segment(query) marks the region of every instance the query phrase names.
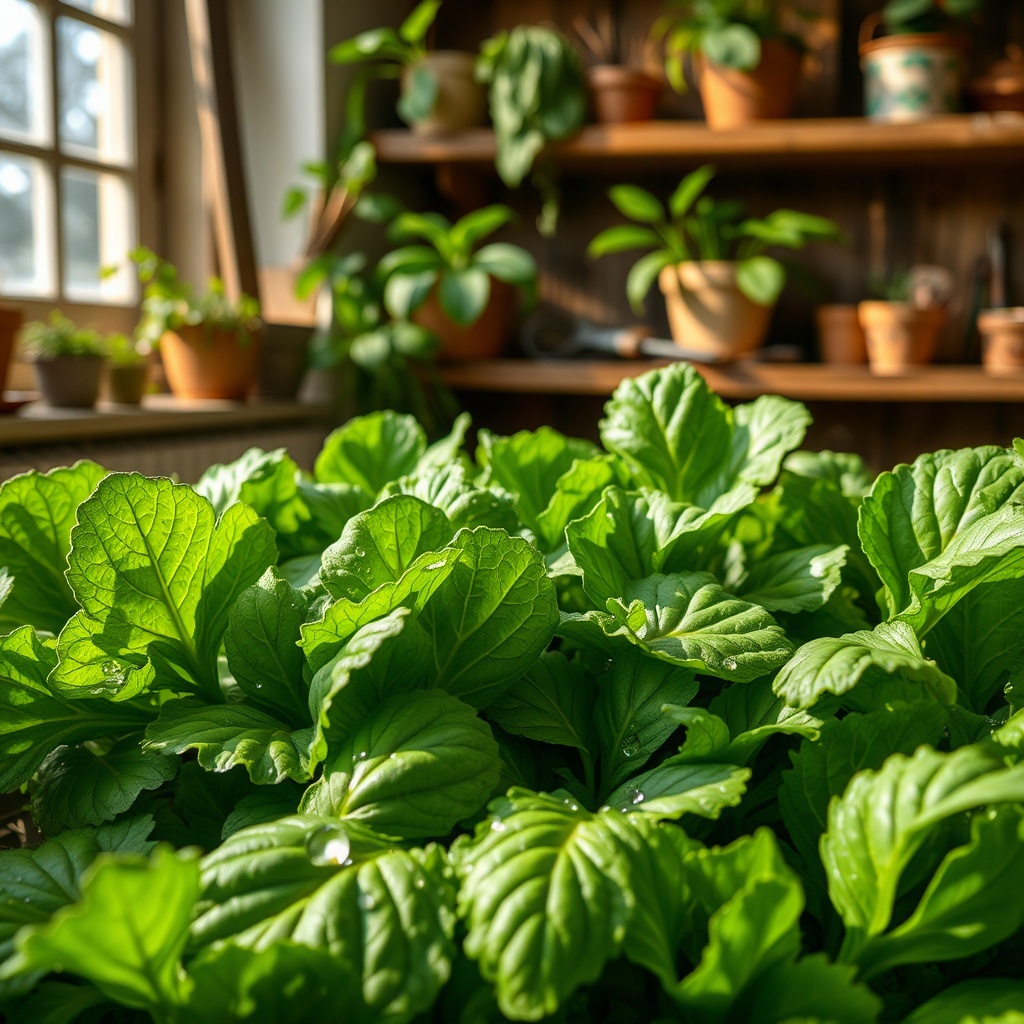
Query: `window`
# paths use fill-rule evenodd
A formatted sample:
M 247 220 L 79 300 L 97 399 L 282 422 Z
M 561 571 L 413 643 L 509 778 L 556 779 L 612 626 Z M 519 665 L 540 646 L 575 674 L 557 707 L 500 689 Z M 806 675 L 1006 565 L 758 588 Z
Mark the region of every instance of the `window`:
M 0 0 L 0 295 L 22 299 L 126 307 L 135 301 L 135 279 L 127 268 L 102 279 L 101 267 L 123 264 L 138 235 L 138 167 L 135 125 L 135 35 L 132 0 Z

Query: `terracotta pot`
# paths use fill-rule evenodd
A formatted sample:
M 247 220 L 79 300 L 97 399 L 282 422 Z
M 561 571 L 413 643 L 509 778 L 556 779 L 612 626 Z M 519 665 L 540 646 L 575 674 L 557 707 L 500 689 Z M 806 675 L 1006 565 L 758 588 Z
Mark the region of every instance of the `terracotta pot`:
M 52 407 L 69 408 L 91 408 L 97 401 L 105 361 L 102 356 L 62 356 L 57 358 L 35 360 L 34 366 L 40 390 L 44 401 Z
M 187 399 L 220 399 L 244 401 L 255 383 L 259 347 L 256 335 L 239 338 L 236 332 L 206 328 L 202 325 L 184 327 L 177 332 L 167 331 L 161 336 L 160 351 L 169 386 L 175 397 Z
M 861 365 L 867 363 L 867 351 L 865 335 L 859 320 L 857 305 L 825 305 L 817 308 L 815 312 L 820 354 L 823 362 L 836 365 Z
M 1009 308 L 982 310 L 979 314 L 977 322 L 982 338 L 982 361 L 986 372 L 995 375 L 1024 375 L 1024 307 Z
M 600 124 L 615 124 L 647 121 L 653 118 L 663 87 L 661 81 L 643 71 L 617 65 L 599 65 L 587 69 L 586 80 L 595 119 Z
M 110 403 L 121 405 L 139 405 L 145 392 L 149 379 L 150 368 L 148 361 L 139 364 L 123 365 L 111 364 L 107 365 L 105 396 Z
M 15 348 L 16 337 L 22 323 L 22 314 L 20 310 L 8 307 L 0 307 L 0 397 L 4 393 L 7 374 L 13 352 Z
M 410 319 L 434 333 L 440 341 L 439 359 L 447 361 L 496 358 L 501 354 L 513 325 L 518 297 L 514 287 L 492 277 L 490 298 L 481 316 L 472 324 L 465 326 L 455 323 L 441 308 L 436 287 L 432 290 L 424 304 L 412 313 Z
M 476 55 L 468 52 L 442 50 L 428 52 L 414 64 L 402 70 L 402 88 L 406 89 L 413 67 L 427 67 L 434 75 L 437 82 L 437 95 L 434 106 L 426 118 L 411 125 L 413 133 L 430 135 L 455 133 L 485 123 L 487 108 L 487 95 L 484 85 L 474 79 Z
M 767 332 L 772 307 L 755 304 L 741 292 L 736 282 L 736 264 L 728 261 L 693 261 L 663 268 L 659 276 L 659 285 L 664 295 L 673 340 L 683 346 L 726 359 L 749 354 L 761 345 Z
M 719 66 L 701 57 L 696 61 L 699 89 L 708 127 L 716 130 L 736 128 L 757 120 L 789 117 L 794 106 L 802 58 L 801 53 L 782 40 L 762 40 L 762 55 L 760 64 L 750 72 Z
M 903 302 L 868 301 L 858 304 L 858 315 L 866 337 L 869 361 L 872 373 L 883 375 L 899 375 L 932 360 L 938 334 L 945 322 L 946 314 L 942 308 L 920 309 Z
M 916 33 L 872 38 L 881 23 L 881 14 L 873 14 L 861 25 L 860 52 L 865 94 L 865 114 L 871 120 L 881 122 L 905 122 L 959 111 L 965 64 L 962 44 L 948 33 Z

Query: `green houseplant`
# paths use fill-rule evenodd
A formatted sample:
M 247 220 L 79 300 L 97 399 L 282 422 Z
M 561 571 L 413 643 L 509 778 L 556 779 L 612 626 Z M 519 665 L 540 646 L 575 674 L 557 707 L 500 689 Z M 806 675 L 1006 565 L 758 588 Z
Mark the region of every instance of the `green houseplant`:
M 632 307 L 639 312 L 654 280 L 658 280 L 666 301 L 673 338 L 681 344 L 727 358 L 750 352 L 762 343 L 771 313 L 786 280 L 786 266 L 765 251 L 770 248 L 802 249 L 809 240 L 840 238 L 840 231 L 832 220 L 791 210 L 777 210 L 763 218 L 746 218 L 742 204 L 734 201 L 719 202 L 704 194 L 716 170 L 707 164 L 686 176 L 670 196 L 667 209 L 654 195 L 634 185 L 615 185 L 608 194 L 618 211 L 638 224 L 608 228 L 593 239 L 588 250 L 591 257 L 643 248 L 652 250 L 640 258 L 628 274 L 626 289 Z
M 104 346 L 107 359 L 106 376 L 107 398 L 114 404 L 137 405 L 141 402 L 149 379 L 150 365 L 150 347 L 120 333 L 106 335 Z
M 867 17 L 861 27 L 860 52 L 864 81 L 866 115 L 871 119 L 884 122 L 916 120 L 925 117 L 956 112 L 959 108 L 965 68 L 965 45 L 961 26 L 984 9 L 985 0 L 891 0 L 881 11 Z M 879 38 L 875 37 L 880 28 L 885 33 Z
M 92 327 L 78 327 L 66 316 L 58 310 L 53 310 L 47 320 L 27 323 L 21 330 L 19 339 L 22 350 L 33 363 L 41 393 L 47 404 L 57 407 L 91 408 L 97 400 L 104 362 L 105 351 L 102 336 Z
M 536 287 L 536 267 L 533 259 L 524 249 L 504 242 L 480 244 L 514 217 L 508 206 L 496 204 L 472 212 L 453 223 L 437 213 L 403 212 L 394 219 L 388 233 L 392 241 L 422 243 L 398 247 L 381 259 L 381 267 L 387 278 L 384 295 L 388 309 L 397 317 L 410 319 L 432 331 L 440 341 L 440 356 L 447 359 L 490 358 L 501 353 L 516 314 L 516 289 L 532 302 Z
M 422 0 L 397 29 L 385 27 L 364 32 L 333 47 L 329 53 L 330 60 L 338 65 L 367 64 L 352 86 L 359 105 L 366 85 L 370 78 L 400 77 L 401 91 L 397 109 L 401 117 L 417 132 L 432 134 L 456 131 L 482 124 L 486 111 L 485 93 L 474 77 L 475 55 L 456 51 L 427 51 L 426 37 L 440 6 L 440 0 Z
M 786 17 L 798 13 L 792 5 L 771 0 L 668 0 L 664 16 L 655 24 L 654 33 L 665 40 L 665 70 L 671 84 L 681 92 L 685 87 L 683 60 L 688 53 L 694 57 L 694 67 L 708 125 L 715 129 L 735 128 L 756 119 L 789 117 L 794 103 L 804 47 L 801 39 L 788 28 Z
M 237 302 L 230 301 L 225 294 L 223 283 L 217 278 L 210 279 L 206 290 L 200 293 L 181 279 L 176 267 L 147 248 L 139 248 L 130 254 L 145 289 L 138 335 L 141 341 L 159 349 L 170 388 L 179 398 L 244 400 L 254 384 L 258 358 L 259 304 L 253 297 L 242 295 Z

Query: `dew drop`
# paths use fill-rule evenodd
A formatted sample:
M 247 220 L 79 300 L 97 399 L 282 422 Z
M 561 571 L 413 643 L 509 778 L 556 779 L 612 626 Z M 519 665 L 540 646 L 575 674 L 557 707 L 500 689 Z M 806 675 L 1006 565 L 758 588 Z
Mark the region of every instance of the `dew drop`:
M 415 879 L 414 884 L 414 888 L 422 890 L 425 886 L 425 880 L 420 876 Z
M 823 578 L 826 572 L 825 566 L 819 562 L 812 562 L 810 569 L 810 575 L 815 578 Z
M 260 681 L 255 684 L 255 689 L 257 690 L 261 690 L 263 689 L 263 685 Z
M 635 805 L 642 803 L 645 799 L 644 793 L 638 789 L 634 789 L 632 796 L 631 803 Z
M 723 666 L 726 670 L 733 671 L 737 669 L 737 663 L 736 659 L 731 657 L 724 659 Z
M 101 671 L 105 677 L 110 678 L 118 676 L 122 673 L 122 667 L 120 663 L 115 660 L 104 661 L 101 667 Z
M 504 822 L 500 819 L 495 818 L 491 823 L 490 828 L 492 832 L 498 833 L 502 833 L 506 831 L 507 827 Z
M 367 911 L 374 910 L 377 904 L 372 895 L 362 892 L 359 896 L 357 902 L 360 909 Z
M 365 550 L 361 548 L 356 548 L 354 551 L 355 556 L 358 558 L 364 558 L 366 554 Z
M 341 827 L 333 825 L 327 825 L 311 834 L 306 842 L 306 850 L 311 862 L 318 866 L 342 866 L 350 862 L 351 845 L 349 837 Z
M 638 734 L 634 732 L 623 738 L 621 750 L 623 757 L 628 758 L 634 757 L 639 753 L 641 742 Z
M 446 563 L 444 560 L 439 560 L 428 565 L 426 570 L 437 570 L 445 567 Z

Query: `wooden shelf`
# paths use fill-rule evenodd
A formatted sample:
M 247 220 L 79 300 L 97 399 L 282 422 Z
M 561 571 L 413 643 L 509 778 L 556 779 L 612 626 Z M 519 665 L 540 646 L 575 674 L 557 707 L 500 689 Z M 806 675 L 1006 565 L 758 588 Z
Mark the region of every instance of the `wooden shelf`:
M 844 367 L 810 364 L 776 364 L 748 362 L 724 367 L 696 366 L 714 390 L 724 398 L 748 400 L 763 394 L 776 394 L 802 401 L 841 402 L 996 403 L 1024 403 L 1024 377 L 995 377 L 974 366 L 929 366 L 900 377 L 873 376 L 866 367 Z M 537 361 L 507 359 L 454 364 L 441 368 L 442 379 L 454 391 L 505 393 L 609 396 L 622 379 L 637 376 L 667 363 L 660 361 L 553 360 Z
M 792 163 L 898 165 L 926 163 L 940 156 L 944 162 L 988 162 L 998 159 L 1020 159 L 1024 148 L 1024 114 L 970 114 L 935 118 L 907 124 L 879 124 L 860 118 L 798 119 L 763 122 L 736 130 L 712 131 L 699 121 L 666 121 L 606 126 L 588 125 L 573 139 L 550 146 L 560 166 L 567 169 L 612 168 L 641 160 L 647 166 L 677 167 L 711 161 L 723 164 L 750 163 L 783 165 Z M 381 163 L 409 165 L 492 165 L 495 153 L 494 134 L 488 129 L 474 129 L 452 136 L 428 137 L 401 130 L 378 131 L 371 136 Z

